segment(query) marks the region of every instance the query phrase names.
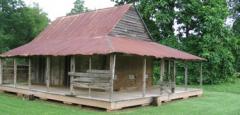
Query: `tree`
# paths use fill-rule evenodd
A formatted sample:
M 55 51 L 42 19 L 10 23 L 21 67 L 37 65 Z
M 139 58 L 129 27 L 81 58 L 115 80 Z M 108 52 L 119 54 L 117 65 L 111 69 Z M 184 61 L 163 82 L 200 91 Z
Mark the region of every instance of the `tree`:
M 79 14 L 79 13 L 88 11 L 88 10 L 84 5 L 84 1 L 82 0 L 76 0 L 74 3 L 74 7 L 71 11 L 71 12 L 66 15 L 70 15 Z
M 239 17 L 240 8 L 240 4 L 239 0 L 227 0 L 229 10 L 231 13 L 231 17 L 235 19 Z
M 217 83 L 229 80 L 229 79 L 234 78 L 235 68 L 234 68 L 236 56 L 234 53 L 236 51 L 237 45 L 236 39 L 230 30 L 224 24 L 226 19 L 230 14 L 228 10 L 227 4 L 225 0 L 153 0 L 139 0 L 136 4 L 144 18 L 143 18 L 147 25 L 150 29 L 150 31 L 157 32 L 153 37 L 161 43 L 172 46 L 202 57 L 207 59 L 208 61 L 204 63 L 204 71 L 205 83 Z M 135 1 L 127 0 L 112 0 L 119 4 L 131 3 Z M 190 68 L 193 73 L 196 73 L 197 67 L 191 64 Z M 198 76 L 191 75 L 191 81 L 196 83 Z M 173 29 L 175 23 L 178 26 Z M 158 36 L 161 36 L 162 39 L 159 39 Z M 148 23 L 149 19 L 152 23 Z M 151 28 L 155 24 L 154 28 Z
M 235 54 L 234 52 L 236 59 L 236 69 L 239 73 L 240 71 L 240 18 L 239 17 L 234 21 L 233 25 L 232 30 L 236 38 L 236 43 L 238 47 L 235 49 Z
M 232 30 L 237 40 L 236 41 L 237 46 L 239 46 L 235 49 L 234 53 L 235 52 L 234 54 L 236 58 L 236 69 L 239 73 L 240 71 L 240 14 L 239 16 L 240 12 L 240 4 L 239 0 L 228 0 L 229 11 L 231 12 L 231 18 L 234 19 L 233 26 L 232 25 Z
M 136 2 L 137 0 L 111 0 L 117 3 L 118 5 L 130 3 L 135 3 L 137 7 L 138 10 L 140 11 L 143 18 L 149 29 L 150 30 L 153 37 L 156 41 L 159 41 L 165 38 L 169 38 L 174 37 L 174 27 L 173 29 L 174 23 L 175 13 L 174 9 L 176 0 L 159 0 L 161 1 L 153 0 L 140 0 L 137 2 Z
M 49 19 L 47 18 L 47 14 L 41 11 L 38 6 L 30 7 L 26 7 L 23 1 L 19 0 L 1 0 L 0 5 L 0 53 L 19 46 L 24 44 L 30 41 L 36 36 L 48 25 Z

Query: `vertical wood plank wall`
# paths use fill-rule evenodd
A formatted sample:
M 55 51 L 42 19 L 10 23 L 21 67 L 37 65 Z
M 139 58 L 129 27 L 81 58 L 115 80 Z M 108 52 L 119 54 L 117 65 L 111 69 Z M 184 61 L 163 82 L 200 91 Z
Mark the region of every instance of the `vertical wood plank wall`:
M 115 27 L 110 34 L 110 35 L 117 36 L 126 36 L 132 38 L 140 39 L 145 40 L 150 40 L 150 38 L 145 29 L 144 25 L 141 20 L 141 19 L 138 15 L 135 9 L 134 8 L 130 8 L 130 9 L 123 17 Z
M 143 57 L 137 56 L 121 55 L 117 55 L 116 62 L 116 68 L 115 72 L 116 78 L 114 81 L 114 90 L 139 89 L 140 91 L 142 88 L 143 65 Z M 51 78 L 50 82 L 51 86 L 64 86 L 64 79 L 65 81 L 67 76 L 66 72 L 69 72 L 65 68 L 66 66 L 64 61 L 66 61 L 66 58 L 62 57 L 51 57 L 50 72 Z M 40 72 L 44 72 L 45 74 L 46 60 L 42 59 L 38 57 L 33 57 L 32 60 L 32 84 L 40 84 L 44 85 L 44 79 Z M 91 68 L 94 69 L 99 69 L 108 70 L 110 69 L 109 65 L 110 55 L 104 56 L 95 56 L 95 55 L 91 57 Z M 83 72 L 89 69 L 89 56 L 75 56 L 76 66 L 76 72 Z M 152 71 L 153 63 L 152 65 L 153 59 L 151 58 L 145 58 L 147 59 L 146 70 L 146 74 L 149 76 L 146 80 L 146 86 L 147 88 L 151 86 L 152 84 Z M 131 79 L 128 77 L 132 75 L 136 78 Z M 36 78 L 39 77 L 41 78 Z
M 133 89 L 137 89 L 142 90 L 143 81 L 142 83 L 143 77 L 143 57 L 137 56 L 132 56 L 118 55 L 116 61 L 116 73 L 117 79 L 115 80 L 114 87 L 115 90 L 122 90 Z M 152 74 L 153 62 L 151 58 L 145 58 L 147 59 L 146 68 L 146 73 L 148 76 L 148 78 L 146 80 L 146 86 L 147 88 L 151 86 L 152 86 Z M 133 74 L 135 78 L 133 79 L 128 78 L 131 76 L 132 76 Z
M 50 83 L 53 86 L 63 86 L 64 84 L 65 68 L 64 70 L 65 66 L 65 57 L 51 57 L 50 70 L 51 70 L 50 73 L 51 78 Z

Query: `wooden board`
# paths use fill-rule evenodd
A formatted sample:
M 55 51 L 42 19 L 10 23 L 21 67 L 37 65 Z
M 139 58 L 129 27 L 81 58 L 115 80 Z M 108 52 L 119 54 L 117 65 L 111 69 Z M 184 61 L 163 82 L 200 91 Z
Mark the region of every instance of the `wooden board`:
M 112 75 L 111 71 L 105 70 L 89 70 L 85 73 L 75 72 L 69 72 L 69 76 L 73 76 L 72 77 L 71 83 L 72 87 L 86 88 L 97 89 L 101 89 L 108 90 L 111 85 L 110 86 L 110 82 Z

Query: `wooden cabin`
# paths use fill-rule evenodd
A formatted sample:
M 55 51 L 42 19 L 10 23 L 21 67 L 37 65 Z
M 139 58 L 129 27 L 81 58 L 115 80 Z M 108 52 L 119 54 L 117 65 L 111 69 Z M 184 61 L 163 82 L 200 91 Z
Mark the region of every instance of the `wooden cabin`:
M 184 81 L 185 87 L 176 87 L 175 77 L 177 73 L 176 66 L 176 62 L 181 63 L 185 63 L 191 61 L 195 61 L 202 62 L 204 59 L 179 50 L 168 47 L 154 42 L 137 9 L 131 5 L 123 5 L 79 14 L 75 15 L 62 17 L 58 18 L 53 22 L 31 42 L 2 54 L 0 61 L 0 90 L 30 96 L 38 97 L 42 99 L 56 100 L 61 102 L 103 108 L 109 110 L 114 110 L 132 106 L 147 105 L 154 103 L 158 105 L 162 103 L 176 99 L 185 98 L 202 95 L 202 89 L 191 88 L 187 87 L 188 79 L 188 69 L 186 64 L 185 68 Z M 160 78 L 157 84 L 153 85 L 153 62 L 160 62 Z M 199 66 L 199 81 L 201 86 L 202 76 L 202 66 Z

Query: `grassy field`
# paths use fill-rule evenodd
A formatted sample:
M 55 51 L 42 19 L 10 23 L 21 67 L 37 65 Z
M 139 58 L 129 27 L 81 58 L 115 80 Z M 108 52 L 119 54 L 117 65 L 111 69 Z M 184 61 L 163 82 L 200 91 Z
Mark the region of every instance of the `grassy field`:
M 31 101 L 23 100 L 20 98 L 13 95 L 7 94 L 0 94 L 0 115 L 105 115 L 110 114 L 108 115 L 115 114 L 120 115 L 124 114 L 145 115 L 185 115 L 240 115 L 240 79 L 234 83 L 229 83 L 220 85 L 208 86 L 204 86 L 204 96 L 197 98 L 191 98 L 187 100 L 181 100 L 168 103 L 158 107 L 151 106 L 143 107 L 132 108 L 114 112 L 106 113 L 106 112 L 89 109 L 84 108 L 80 108 L 76 106 L 69 106 L 62 104 L 44 101 L 39 100 Z

